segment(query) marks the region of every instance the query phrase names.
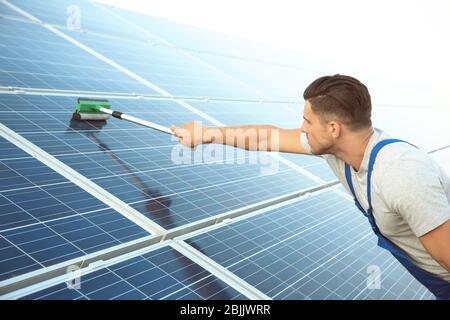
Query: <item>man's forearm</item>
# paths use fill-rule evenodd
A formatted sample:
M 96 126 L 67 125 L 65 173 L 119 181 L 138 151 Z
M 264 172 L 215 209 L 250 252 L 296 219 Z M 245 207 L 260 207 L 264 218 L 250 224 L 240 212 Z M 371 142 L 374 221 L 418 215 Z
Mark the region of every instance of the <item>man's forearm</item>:
M 224 144 L 248 150 L 273 151 L 278 151 L 278 128 L 272 125 L 245 125 L 241 126 L 215 127 L 206 129 L 204 133 L 204 143 L 213 143 Z

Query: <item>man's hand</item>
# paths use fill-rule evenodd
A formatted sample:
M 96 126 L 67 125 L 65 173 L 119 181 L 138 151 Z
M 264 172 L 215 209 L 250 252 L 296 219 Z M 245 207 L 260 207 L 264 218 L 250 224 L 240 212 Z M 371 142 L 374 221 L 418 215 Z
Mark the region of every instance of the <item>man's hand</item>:
M 192 149 L 196 149 L 197 145 L 205 143 L 211 143 L 210 139 L 205 140 L 205 133 L 208 127 L 202 126 L 201 122 L 195 121 L 190 121 L 178 128 L 174 124 L 170 128 L 175 135 L 179 139 L 179 143 L 191 148 Z

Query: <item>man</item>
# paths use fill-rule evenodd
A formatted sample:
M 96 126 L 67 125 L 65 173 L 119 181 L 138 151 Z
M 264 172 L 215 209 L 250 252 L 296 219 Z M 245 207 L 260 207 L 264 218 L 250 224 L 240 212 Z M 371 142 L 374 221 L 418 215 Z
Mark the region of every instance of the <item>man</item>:
M 213 128 L 204 127 L 195 122 L 189 122 L 180 128 L 171 127 L 181 143 L 193 148 L 202 143 L 222 143 L 246 149 L 287 152 L 320 156 L 325 159 L 345 188 L 355 199 L 355 203 L 368 219 L 371 226 L 378 238 L 380 246 L 390 251 L 407 270 L 439 299 L 450 299 L 450 179 L 439 165 L 423 151 L 406 142 L 394 140 L 386 133 L 372 126 L 371 117 L 371 99 L 367 87 L 355 78 L 342 75 L 321 77 L 310 84 L 304 92 L 305 103 L 302 126 L 297 129 L 282 129 L 269 125 L 241 126 Z M 237 140 L 233 135 L 237 128 L 246 133 L 252 130 L 257 132 L 257 143 L 251 143 L 250 135 Z M 199 127 L 201 134 L 193 135 Z M 245 141 L 239 145 L 238 140 Z

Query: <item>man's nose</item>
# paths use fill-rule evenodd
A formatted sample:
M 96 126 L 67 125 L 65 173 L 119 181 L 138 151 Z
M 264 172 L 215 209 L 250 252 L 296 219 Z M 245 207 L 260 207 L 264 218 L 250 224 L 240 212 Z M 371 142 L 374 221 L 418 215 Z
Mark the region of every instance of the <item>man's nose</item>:
M 300 131 L 306 133 L 305 130 L 304 126 L 304 122 L 302 122 L 300 129 Z

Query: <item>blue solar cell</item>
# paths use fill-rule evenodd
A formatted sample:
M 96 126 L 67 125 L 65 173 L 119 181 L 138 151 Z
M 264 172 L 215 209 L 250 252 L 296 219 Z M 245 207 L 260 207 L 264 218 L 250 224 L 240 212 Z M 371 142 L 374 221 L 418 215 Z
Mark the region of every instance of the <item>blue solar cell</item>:
M 376 245 L 376 240 L 366 220 L 348 199 L 338 197 L 333 191 L 327 191 L 232 224 L 185 240 L 190 244 L 272 298 L 279 299 L 431 299 L 431 294 L 406 271 L 392 256 Z M 371 265 L 381 269 L 381 287 L 374 289 L 368 287 L 368 269 Z
M 6 19 L 0 19 L 0 86 L 12 86 L 42 88 L 97 91 L 130 92 L 137 92 L 155 94 L 153 90 L 134 80 L 100 60 L 62 38 L 40 26 L 29 22 L 24 22 Z
M 24 254 L 21 250 L 6 239 L 0 235 L 0 250 L 2 259 L 0 263 L 1 266 L 0 271 L 1 269 L 0 279 L 2 280 L 7 277 L 11 277 L 37 269 L 41 267 L 41 265 L 31 257 Z
M 2 155 L 0 156 L 0 160 L 7 159 L 16 159 L 14 160 L 22 159 L 28 157 L 28 154 L 22 150 L 13 145 L 9 142 L 3 139 L 0 139 L 0 150 L 2 150 Z
M 82 276 L 79 283 L 80 289 L 68 288 L 64 282 L 24 297 L 21 299 L 79 299 L 83 298 L 90 299 L 120 299 L 167 299 L 171 300 L 180 299 L 218 299 L 225 300 L 247 298 L 169 246 L 165 246 L 106 267 L 99 270 Z

